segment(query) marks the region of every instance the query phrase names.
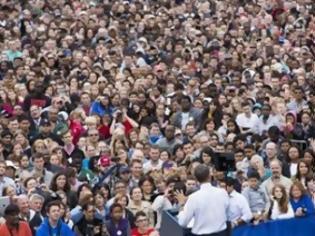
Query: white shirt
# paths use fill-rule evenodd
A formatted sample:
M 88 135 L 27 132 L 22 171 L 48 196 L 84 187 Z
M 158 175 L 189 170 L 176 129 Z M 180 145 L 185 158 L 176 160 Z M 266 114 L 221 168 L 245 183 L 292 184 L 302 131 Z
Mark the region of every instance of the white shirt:
M 182 112 L 182 118 L 181 125 L 182 129 L 185 129 L 186 126 L 189 121 L 189 112 Z
M 158 170 L 158 171 L 162 169 L 162 167 L 163 161 L 159 159 L 157 163 L 158 164 L 154 164 L 150 161 L 149 161 L 145 163 L 144 162 L 143 169 L 143 170 L 145 174 L 152 170 Z
M 242 161 L 236 163 L 236 169 L 239 170 L 243 171 L 246 175 L 247 174 L 249 166 L 250 166 L 249 160 L 248 160 L 246 156 Z
M 209 183 L 205 183 L 201 185 L 200 190 L 190 195 L 185 205 L 183 210 L 178 215 L 178 223 L 183 227 L 187 227 L 192 219 L 194 218 L 194 223 L 192 229 L 192 233 L 197 235 L 208 234 L 219 232 L 225 230 L 227 226 L 226 224 L 229 205 L 229 198 L 227 193 L 225 190 L 214 187 Z
M 288 209 L 287 213 L 284 213 L 280 212 L 279 208 L 278 203 L 277 201 L 274 201 L 272 210 L 271 215 L 271 219 L 273 220 L 282 219 L 286 219 L 293 218 L 294 216 L 294 212 L 290 203 L 289 201 L 288 204 Z
M 159 195 L 161 196 L 157 196 L 152 204 L 152 208 L 157 214 L 157 222 L 155 228 L 158 229 L 160 228 L 161 224 L 162 216 L 162 212 L 166 210 L 171 210 L 173 207 L 172 203 L 168 200 L 168 198 L 163 195 Z
M 249 118 L 244 114 L 246 113 L 242 113 L 238 115 L 237 114 L 236 121 L 237 125 L 242 128 L 249 128 L 251 132 L 257 133 L 258 131 L 256 130 L 258 126 L 259 120 L 258 116 L 257 115 L 252 113 Z
M 297 173 L 297 168 L 298 164 L 296 163 L 291 163 L 290 166 L 290 172 L 291 176 L 295 176 Z
M 263 134 L 264 131 L 268 131 L 271 126 L 278 126 L 276 127 L 280 128 L 281 124 L 280 118 L 279 117 L 274 115 L 270 115 L 266 121 L 266 122 L 263 121 L 263 117 L 262 116 L 260 117 L 259 118 L 257 125 L 258 126 L 256 130 L 260 135 Z
M 230 200 L 229 211 L 228 218 L 232 223 L 235 222 L 240 219 L 247 223 L 252 219 L 252 214 L 250 209 L 249 204 L 246 198 L 241 194 L 234 190 L 229 194 Z
M 141 57 L 139 59 L 138 57 L 136 64 L 138 65 L 136 66 L 142 67 L 147 66 L 147 64 L 143 58 Z

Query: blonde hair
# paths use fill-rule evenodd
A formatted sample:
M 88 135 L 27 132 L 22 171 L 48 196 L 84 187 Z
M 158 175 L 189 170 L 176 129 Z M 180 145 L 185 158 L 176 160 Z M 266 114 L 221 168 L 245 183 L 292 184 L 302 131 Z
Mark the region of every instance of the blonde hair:
M 257 160 L 259 162 L 259 166 L 262 167 L 264 164 L 262 157 L 257 154 L 253 155 L 250 161 L 250 165 L 253 166 L 254 166 L 254 164 Z
M 37 146 L 41 144 L 44 145 L 45 149 L 46 147 L 46 145 L 44 140 L 43 139 L 39 139 L 35 141 L 32 146 L 32 150 L 35 154 L 36 150 L 35 150 Z
M 96 117 L 92 116 L 88 116 L 88 118 L 87 116 L 84 123 L 86 124 L 89 123 L 95 123 L 95 125 L 97 125 L 97 121 Z

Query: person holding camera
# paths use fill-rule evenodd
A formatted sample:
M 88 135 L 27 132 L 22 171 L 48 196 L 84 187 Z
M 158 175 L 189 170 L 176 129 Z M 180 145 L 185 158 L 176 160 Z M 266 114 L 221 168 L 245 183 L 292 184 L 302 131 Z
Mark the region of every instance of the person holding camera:
M 74 228 L 74 232 L 75 232 L 77 236 L 107 236 L 109 235 L 106 228 L 105 224 L 103 224 L 102 220 L 95 217 L 95 205 L 91 203 L 88 203 L 82 206 L 83 214 L 84 214 L 80 221 L 75 224 Z
M 295 181 L 291 187 L 290 192 L 290 202 L 291 204 L 296 217 L 299 217 L 313 215 L 315 212 L 314 205 L 311 198 L 307 195 L 305 188 L 304 188 L 302 183 L 298 181 Z
M 174 189 L 175 185 L 179 180 L 174 176 L 170 177 L 166 180 L 166 188 L 164 192 L 164 194 L 162 194 L 156 197 L 152 204 L 152 209 L 156 212 L 157 216 L 157 222 L 155 228 L 159 230 L 161 226 L 162 216 L 163 211 L 167 210 L 171 210 L 177 206 L 177 203 L 175 194 Z

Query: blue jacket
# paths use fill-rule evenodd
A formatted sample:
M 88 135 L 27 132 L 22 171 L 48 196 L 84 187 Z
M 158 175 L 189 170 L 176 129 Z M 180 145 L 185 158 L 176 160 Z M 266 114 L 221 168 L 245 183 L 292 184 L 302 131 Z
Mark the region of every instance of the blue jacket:
M 94 115 L 95 114 L 102 117 L 105 115 L 109 115 L 111 116 L 115 110 L 112 106 L 107 107 L 107 108 L 102 105 L 99 101 L 96 101 L 92 103 L 90 110 L 90 115 Z
M 315 212 L 314 205 L 311 198 L 307 195 L 303 195 L 298 201 L 293 201 L 295 200 L 291 199 L 290 202 L 295 213 L 299 207 L 306 209 L 306 215 L 313 215 Z
M 50 228 L 51 228 L 48 221 L 48 218 L 45 218 L 43 222 L 37 230 L 36 235 L 37 236 L 49 236 L 50 234 Z M 61 227 L 57 231 L 61 233 L 60 234 L 56 236 L 75 236 L 74 232 L 70 229 L 68 225 L 66 224 L 60 219 L 57 227 Z

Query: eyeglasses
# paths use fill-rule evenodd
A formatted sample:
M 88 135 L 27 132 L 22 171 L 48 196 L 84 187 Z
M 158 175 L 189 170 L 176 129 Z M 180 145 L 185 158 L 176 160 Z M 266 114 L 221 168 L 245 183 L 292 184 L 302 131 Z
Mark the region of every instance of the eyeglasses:
M 142 218 L 144 219 L 138 219 L 136 222 L 138 223 L 145 222 L 149 219 L 145 218 Z

